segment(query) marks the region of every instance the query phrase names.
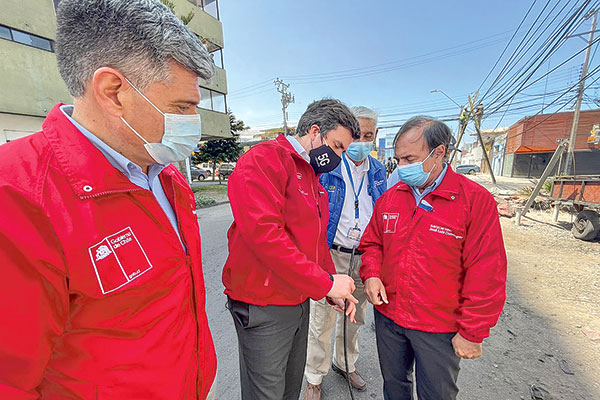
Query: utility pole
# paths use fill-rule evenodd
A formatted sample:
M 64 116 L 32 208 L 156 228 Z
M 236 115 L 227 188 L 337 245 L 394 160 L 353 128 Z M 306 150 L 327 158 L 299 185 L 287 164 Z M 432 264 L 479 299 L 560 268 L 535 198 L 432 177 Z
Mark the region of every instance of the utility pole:
M 287 118 L 287 106 L 290 104 L 295 102 L 295 98 L 292 94 L 287 92 L 290 85 L 285 83 L 278 77 L 274 82 L 277 88 L 277 91 L 282 94 L 281 101 L 282 105 L 283 119 L 284 134 L 287 136 L 288 135 Z
M 575 157 L 574 153 L 576 141 L 576 135 L 579 119 L 582 100 L 585 88 L 585 78 L 588 72 L 589 61 L 597 20 L 598 11 L 596 9 L 593 13 L 592 29 L 589 33 L 588 45 L 579 86 L 578 93 L 570 136 L 568 144 L 568 150 L 565 168 L 564 172 L 568 175 L 572 175 L 575 173 L 574 169 Z M 591 12 L 586 17 L 588 18 L 591 16 Z
M 493 184 L 496 184 L 496 181 L 489 158 L 481 134 L 480 127 L 481 121 L 483 114 L 483 106 L 480 102 L 476 107 L 475 105 L 475 101 L 478 96 L 478 91 L 472 99 L 470 95 L 468 98 L 472 117 L 473 117 L 475 127 L 480 144 L 482 148 L 482 152 L 486 163 L 489 170 L 490 176 Z
M 459 123 L 457 135 L 457 140 L 455 146 L 458 149 L 469 121 L 470 116 L 471 112 L 465 105 L 460 108 Z M 452 165 L 455 157 L 458 150 L 456 150 L 452 154 L 450 160 L 450 165 Z

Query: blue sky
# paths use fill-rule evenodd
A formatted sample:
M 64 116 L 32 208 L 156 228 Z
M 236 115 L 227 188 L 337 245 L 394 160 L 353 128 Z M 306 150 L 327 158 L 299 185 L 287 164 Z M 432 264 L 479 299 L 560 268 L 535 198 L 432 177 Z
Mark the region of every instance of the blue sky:
M 350 105 L 365 105 L 380 112 L 380 126 L 396 125 L 411 115 L 423 113 L 439 116 L 458 114 L 458 107 L 439 93 L 429 93 L 433 89 L 441 89 L 462 105 L 469 94 L 477 90 L 532 3 L 524 0 L 510 0 L 481 2 L 463 1 L 364 1 L 346 0 L 268 1 L 264 0 L 246 1 L 220 0 L 220 12 L 225 42 L 224 57 L 229 89 L 228 105 L 237 117 L 256 130 L 282 125 L 280 96 L 272 82 L 278 76 L 288 83 L 297 101 L 288 108 L 290 124 L 294 124 L 311 101 L 325 97 L 335 97 Z M 546 85 L 541 81 L 536 92 L 562 88 L 577 78 L 584 57 L 583 53 L 550 76 Z M 576 38 L 568 41 L 562 50 L 540 70 L 546 70 L 586 45 Z M 534 113 L 529 109 L 523 114 L 509 112 L 500 125 L 509 125 L 524 116 Z M 494 128 L 500 118 L 500 114 L 485 121 L 483 128 Z M 587 20 L 577 32 L 588 32 L 590 24 Z M 532 16 L 541 10 L 543 2 L 532 10 Z M 383 132 L 397 131 L 396 126 Z

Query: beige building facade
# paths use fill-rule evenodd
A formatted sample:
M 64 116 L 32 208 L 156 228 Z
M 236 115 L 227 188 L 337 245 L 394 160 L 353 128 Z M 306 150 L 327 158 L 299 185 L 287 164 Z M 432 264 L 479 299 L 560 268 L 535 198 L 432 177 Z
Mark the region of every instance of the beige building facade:
M 0 15 L 0 145 L 41 130 L 43 120 L 52 107 L 59 102 L 72 103 L 72 99 L 58 71 L 54 49 L 56 22 L 55 8 L 61 0 L 3 0 Z M 174 0 L 176 15 L 187 15 L 190 11 L 195 14 L 188 27 L 203 40 L 217 66 L 215 76 L 209 81 L 199 80 L 199 84 L 202 100 L 197 109 L 202 118 L 203 139 L 231 137 L 226 99 L 227 89 L 226 73 L 223 64 L 222 50 L 224 46 L 222 25 L 219 19 L 218 0 Z

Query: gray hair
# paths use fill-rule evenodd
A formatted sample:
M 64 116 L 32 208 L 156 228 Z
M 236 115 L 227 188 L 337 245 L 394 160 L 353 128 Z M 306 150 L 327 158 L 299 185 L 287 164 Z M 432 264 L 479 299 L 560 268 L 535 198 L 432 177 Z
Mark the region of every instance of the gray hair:
M 402 135 L 415 128 L 423 128 L 423 137 L 425 138 L 429 151 L 431 151 L 441 145 L 445 145 L 445 156 L 447 156 L 449 150 L 453 149 L 454 139 L 450 128 L 443 122 L 428 116 L 415 116 L 406 121 L 401 127 L 394 139 L 394 149 L 397 142 Z
M 360 139 L 360 128 L 358 122 L 348 107 L 340 101 L 336 99 L 323 99 L 311 103 L 299 120 L 296 131 L 298 136 L 303 136 L 307 134 L 311 126 L 316 125 L 319 127 L 322 136 L 324 136 L 330 131 L 335 129 L 340 125 L 348 129 L 351 133 L 353 139 Z
M 118 70 L 142 89 L 155 82 L 167 80 L 169 76 L 169 62 L 174 60 L 203 79 L 209 79 L 214 72 L 214 64 L 200 39 L 187 29 L 178 17 L 158 0 L 63 0 L 58 4 L 57 15 L 56 53 L 60 73 L 72 96 L 79 97 L 84 95 L 86 86 L 92 79 L 94 72 L 100 67 L 111 67 Z
M 378 119 L 378 113 L 369 108 L 362 106 L 352 106 L 354 107 L 350 107 L 350 109 L 353 114 L 357 119 L 359 118 L 363 118 L 368 119 L 374 122 L 375 126 L 376 127 L 377 127 Z

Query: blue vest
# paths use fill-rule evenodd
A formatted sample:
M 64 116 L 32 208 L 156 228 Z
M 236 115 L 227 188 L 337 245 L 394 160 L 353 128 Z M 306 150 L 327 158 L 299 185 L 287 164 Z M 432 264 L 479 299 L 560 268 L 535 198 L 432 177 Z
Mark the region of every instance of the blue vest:
M 330 248 L 337 232 L 337 227 L 339 222 L 345 199 L 346 185 L 342 173 L 343 160 L 333 171 L 320 175 L 320 182 L 327 192 L 329 201 L 329 219 L 327 233 L 328 244 Z M 387 187 L 386 179 L 387 175 L 385 167 L 379 161 L 369 155 L 370 168 L 367 173 L 368 179 L 367 190 L 372 199 L 374 205 L 377 199 L 386 191 Z

